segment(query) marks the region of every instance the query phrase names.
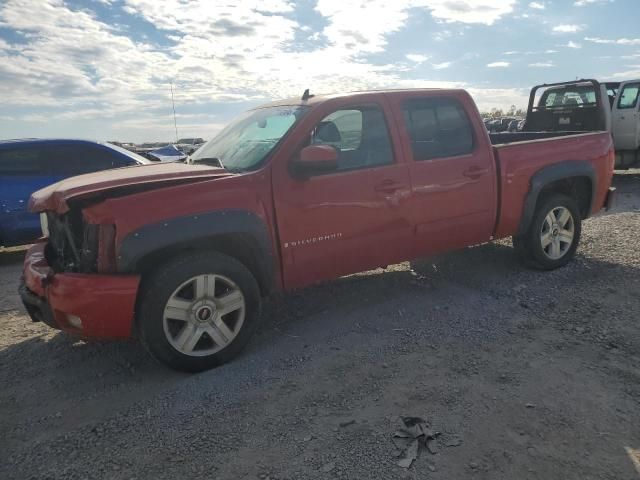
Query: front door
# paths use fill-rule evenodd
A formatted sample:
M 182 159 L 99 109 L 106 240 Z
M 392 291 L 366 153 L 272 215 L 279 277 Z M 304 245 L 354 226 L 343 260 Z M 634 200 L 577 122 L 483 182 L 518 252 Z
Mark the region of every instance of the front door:
M 614 106 L 613 119 L 613 136 L 616 150 L 636 150 L 640 145 L 640 127 L 639 106 L 640 81 L 634 81 L 621 84 Z
M 274 172 L 274 198 L 283 264 L 283 274 L 286 288 L 292 288 L 343 275 L 387 265 L 410 255 L 411 227 L 406 208 L 409 186 L 408 172 L 399 150 L 394 149 L 394 134 L 385 118 L 385 106 L 378 103 L 366 103 L 365 97 L 362 103 L 332 107 L 330 102 L 315 113 L 306 144 L 329 144 L 338 150 L 338 170 L 302 179 L 294 178 L 283 163 Z

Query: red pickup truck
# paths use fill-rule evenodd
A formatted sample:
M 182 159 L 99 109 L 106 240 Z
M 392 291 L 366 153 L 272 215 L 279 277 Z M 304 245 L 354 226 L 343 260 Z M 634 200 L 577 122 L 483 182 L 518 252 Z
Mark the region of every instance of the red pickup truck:
M 175 163 L 125 168 L 70 178 L 32 194 L 29 208 L 43 217 L 43 238 L 27 252 L 20 294 L 32 319 L 86 338 L 140 338 L 152 355 L 173 368 L 195 372 L 229 361 L 246 344 L 259 319 L 261 299 L 272 292 L 293 289 L 356 272 L 512 236 L 517 253 L 530 264 L 542 269 L 558 268 L 570 260 L 578 245 L 583 219 L 607 206 L 613 197 L 610 186 L 614 162 L 612 138 L 606 131 L 554 137 L 550 132 L 509 137 L 500 133 L 498 145 L 493 145 L 471 96 L 463 90 L 398 90 L 327 96 L 308 95 L 266 105 L 243 114 L 195 153 L 186 164 Z

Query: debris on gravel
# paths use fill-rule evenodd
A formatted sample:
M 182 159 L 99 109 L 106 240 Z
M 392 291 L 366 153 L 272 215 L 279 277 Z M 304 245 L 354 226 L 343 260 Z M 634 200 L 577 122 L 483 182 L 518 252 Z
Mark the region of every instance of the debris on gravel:
M 397 462 L 399 466 L 405 468 L 409 468 L 418 456 L 421 445 L 433 454 L 437 453 L 437 448 L 435 445 L 435 439 L 441 434 L 438 432 L 434 432 L 426 421 L 419 417 L 412 417 L 406 416 L 398 418 L 398 428 L 393 434 L 392 438 L 395 445 L 402 453 L 403 458 Z

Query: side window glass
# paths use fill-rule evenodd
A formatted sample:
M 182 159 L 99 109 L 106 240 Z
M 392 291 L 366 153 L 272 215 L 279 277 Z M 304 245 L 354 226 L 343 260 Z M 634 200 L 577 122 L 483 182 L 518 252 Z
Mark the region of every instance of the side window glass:
M 115 159 L 115 156 L 100 148 L 82 145 L 75 146 L 69 145 L 51 147 L 48 153 L 54 173 L 58 175 L 64 175 L 71 176 L 103 170 L 120 166 L 120 162 Z
M 392 146 L 383 112 L 378 107 L 368 106 L 334 111 L 318 123 L 312 133 L 311 144 L 332 145 L 338 152 L 338 170 L 343 171 L 371 167 L 393 163 Z
M 456 156 L 471 153 L 473 149 L 473 130 L 465 111 L 455 99 L 433 99 L 416 99 L 406 101 L 403 106 L 404 119 L 409 133 L 414 160 L 428 160 L 438 158 Z
M 626 109 L 635 108 L 637 104 L 639 91 L 640 91 L 640 84 L 636 83 L 634 84 L 629 84 L 624 87 L 620 95 L 618 103 L 618 109 Z
M 46 164 L 41 155 L 41 150 L 37 148 L 20 148 L 16 149 L 6 149 L 0 150 L 0 176 L 36 176 L 49 174 Z

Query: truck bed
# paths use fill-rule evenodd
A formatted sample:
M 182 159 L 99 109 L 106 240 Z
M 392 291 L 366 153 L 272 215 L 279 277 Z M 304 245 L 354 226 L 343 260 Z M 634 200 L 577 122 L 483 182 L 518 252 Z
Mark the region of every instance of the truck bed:
M 528 132 L 525 131 L 521 132 L 511 132 L 489 133 L 489 135 L 492 145 L 501 145 L 513 143 L 560 137 L 572 135 L 581 135 L 589 132 L 579 131 L 550 131 Z
M 590 163 L 597 178 L 609 178 L 613 170 L 613 144 L 610 132 L 527 132 L 490 134 L 499 175 L 499 207 L 495 238 L 499 238 L 515 234 L 518 230 L 526 195 L 530 188 L 530 181 L 535 173 L 548 166 L 569 161 Z M 605 199 L 606 189 L 596 187 L 598 197 L 592 202 L 596 211 L 600 209 Z

